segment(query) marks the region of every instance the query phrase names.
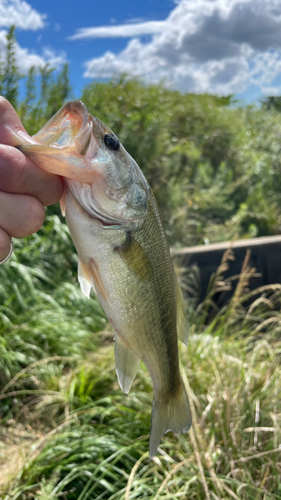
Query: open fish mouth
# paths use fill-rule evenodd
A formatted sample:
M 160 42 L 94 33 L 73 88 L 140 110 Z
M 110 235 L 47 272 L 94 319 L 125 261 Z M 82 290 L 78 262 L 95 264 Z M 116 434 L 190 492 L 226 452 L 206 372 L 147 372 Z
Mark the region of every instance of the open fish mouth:
M 63 106 L 32 139 L 33 143 L 19 145 L 18 148 L 36 164 L 47 172 L 65 177 L 69 189 L 78 202 L 92 216 L 103 221 L 105 227 L 115 226 L 133 223 L 143 220 L 147 212 L 147 197 L 148 185 L 142 173 L 136 163 L 127 152 L 113 132 L 97 118 L 91 115 L 84 104 L 80 101 L 71 101 Z
M 60 175 L 69 179 L 78 180 L 81 182 L 94 182 L 98 176 L 98 172 L 94 169 L 89 159 L 89 154 L 93 160 L 97 154 L 99 147 L 99 142 L 97 141 L 93 132 L 93 120 L 86 107 L 81 101 L 72 101 L 68 103 L 52 117 L 38 133 L 33 136 L 34 143 L 30 144 L 22 144 L 16 147 L 25 154 L 40 167 L 50 173 Z
M 71 101 L 64 106 L 62 110 L 58 111 L 37 134 L 32 137 L 41 144 L 48 145 L 55 147 L 64 147 L 69 146 L 73 143 L 76 147 L 77 152 L 81 154 L 81 152 L 86 146 L 93 129 L 93 123 L 86 106 L 80 101 Z

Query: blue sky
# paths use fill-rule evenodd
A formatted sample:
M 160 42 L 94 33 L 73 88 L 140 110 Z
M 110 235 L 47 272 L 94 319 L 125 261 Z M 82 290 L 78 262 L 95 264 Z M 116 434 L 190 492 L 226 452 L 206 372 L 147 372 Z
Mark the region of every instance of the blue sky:
M 127 72 L 139 76 L 150 83 L 164 79 L 167 85 L 183 92 L 207 92 L 223 95 L 233 94 L 246 101 L 256 100 L 266 95 L 281 95 L 281 0 L 144 0 L 137 2 L 126 0 L 89 1 L 49 0 L 45 2 L 33 0 L 0 0 L 0 52 L 5 44 L 5 36 L 10 24 L 16 24 L 18 45 L 18 63 L 22 72 L 26 73 L 32 65 L 41 66 L 48 62 L 59 69 L 64 62 L 69 61 L 72 86 L 76 97 L 80 96 L 82 88 L 94 78 L 109 78 L 121 72 Z
M 45 27 L 34 31 L 17 29 L 17 37 L 20 45 L 40 54 L 44 51 L 44 47 L 50 48 L 57 53 L 63 52 L 70 66 L 71 80 L 75 94 L 78 98 L 82 88 L 93 79 L 82 77 L 85 70 L 83 63 L 90 59 L 99 57 L 108 51 L 120 52 L 125 48 L 128 42 L 128 38 L 103 38 L 68 40 L 80 28 L 94 26 L 112 26 L 125 23 L 150 19 L 157 20 L 165 19 L 174 5 L 172 1 L 154 0 L 142 0 L 142 2 L 136 2 L 128 0 L 118 1 L 119 0 L 95 1 L 83 0 L 72 2 L 65 0 L 48 0 L 47 2 L 32 1 L 28 4 L 42 14 L 46 14 Z

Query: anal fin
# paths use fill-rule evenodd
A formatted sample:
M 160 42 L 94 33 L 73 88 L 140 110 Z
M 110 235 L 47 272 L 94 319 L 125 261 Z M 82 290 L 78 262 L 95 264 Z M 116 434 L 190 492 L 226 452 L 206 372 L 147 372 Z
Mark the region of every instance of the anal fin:
M 117 333 L 115 343 L 115 357 L 116 371 L 118 379 L 119 384 L 124 393 L 129 393 L 131 387 L 137 372 L 139 364 L 140 359 L 135 355 L 118 334 Z
M 176 288 L 177 310 L 177 331 L 179 339 L 185 344 L 187 344 L 188 340 L 189 331 L 188 322 L 187 318 L 185 305 L 184 300 L 180 286 L 176 278 Z

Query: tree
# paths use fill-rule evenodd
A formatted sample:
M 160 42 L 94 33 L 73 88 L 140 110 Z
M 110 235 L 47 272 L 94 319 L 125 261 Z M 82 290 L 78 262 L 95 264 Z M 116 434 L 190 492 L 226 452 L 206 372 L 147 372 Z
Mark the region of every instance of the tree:
M 52 80 L 52 74 L 54 70 L 55 69 L 51 67 L 49 63 L 42 67 L 40 67 L 41 83 L 41 90 L 40 101 L 41 105 L 46 105 L 47 102 L 49 97 L 49 90 L 51 86 Z
M 1 51 L 0 53 L 0 95 L 2 95 L 3 91 L 3 81 L 4 67 Z
M 262 104 L 265 109 L 270 110 L 274 109 L 275 110 L 280 112 L 281 110 L 281 97 L 279 96 L 269 96 L 262 100 Z
M 36 98 L 36 83 L 35 79 L 36 75 L 36 69 L 33 65 L 29 71 L 26 83 L 26 94 L 25 98 L 21 104 L 20 109 L 20 116 L 22 121 L 26 119 L 30 113 L 32 109 L 32 106 Z
M 9 30 L 6 38 L 7 42 L 4 59 L 3 68 L 2 87 L 2 91 L 4 95 L 15 108 L 17 107 L 19 86 L 19 81 L 21 77 L 18 68 L 16 61 L 16 45 L 15 26 L 13 25 Z
M 50 118 L 60 109 L 70 96 L 71 92 L 71 88 L 69 78 L 69 67 L 66 62 L 63 67 L 61 72 L 58 74 L 57 81 L 52 83 L 49 89 L 49 94 L 48 96 L 46 113 L 48 119 Z

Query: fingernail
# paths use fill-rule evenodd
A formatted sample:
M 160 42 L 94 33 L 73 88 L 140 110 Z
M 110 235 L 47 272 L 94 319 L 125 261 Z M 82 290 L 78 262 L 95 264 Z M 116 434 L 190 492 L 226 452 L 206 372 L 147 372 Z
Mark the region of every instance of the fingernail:
M 27 132 L 21 129 L 13 129 L 7 125 L 6 127 L 11 135 L 11 138 L 12 146 L 15 146 L 27 144 L 36 144 L 37 142 L 28 135 Z

